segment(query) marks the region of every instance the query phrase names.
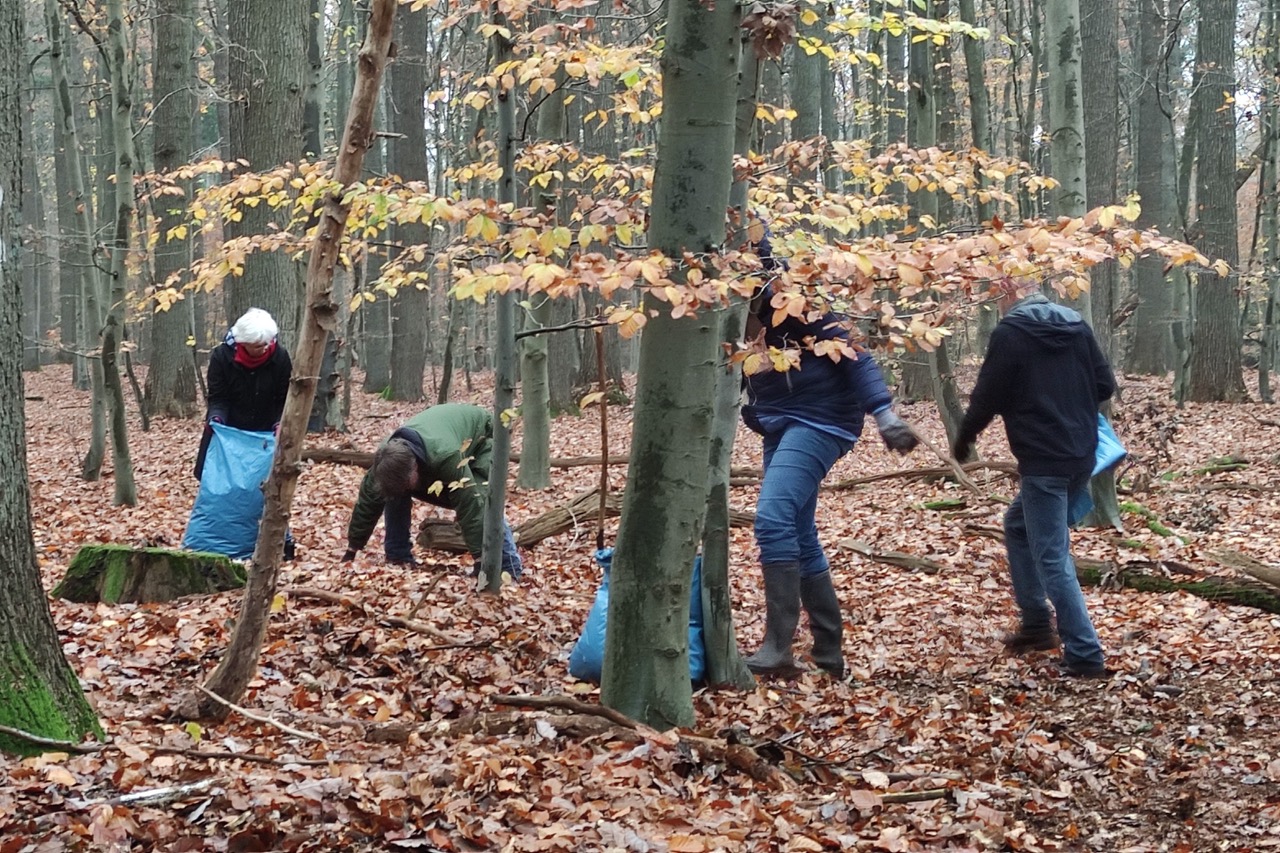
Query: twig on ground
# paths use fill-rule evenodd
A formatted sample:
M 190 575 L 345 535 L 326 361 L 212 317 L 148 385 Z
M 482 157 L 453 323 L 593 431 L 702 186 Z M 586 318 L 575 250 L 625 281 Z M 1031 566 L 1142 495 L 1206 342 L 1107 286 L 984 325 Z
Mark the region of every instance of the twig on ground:
M 323 742 L 323 738 L 316 734 L 296 729 L 278 721 L 269 716 L 254 713 L 229 701 L 200 685 L 199 690 L 217 702 L 251 720 L 273 726 L 283 732 L 308 740 L 319 742 Z
M 5 725 L 0 725 L 0 734 L 7 735 L 37 746 L 48 747 L 59 751 L 76 754 L 93 754 L 108 748 L 110 744 L 94 743 L 78 743 L 64 740 L 48 738 L 16 728 Z
M 935 788 L 923 790 L 891 792 L 878 795 L 883 804 L 919 802 L 947 798 L 950 788 Z
M 488 644 L 482 643 L 460 641 L 456 638 L 428 624 L 404 618 L 391 616 L 372 616 L 369 609 L 362 600 L 342 593 L 311 587 L 290 587 L 285 593 L 293 596 L 318 600 L 356 610 L 390 626 L 428 635 L 441 641 L 445 648 L 474 648 L 483 647 Z

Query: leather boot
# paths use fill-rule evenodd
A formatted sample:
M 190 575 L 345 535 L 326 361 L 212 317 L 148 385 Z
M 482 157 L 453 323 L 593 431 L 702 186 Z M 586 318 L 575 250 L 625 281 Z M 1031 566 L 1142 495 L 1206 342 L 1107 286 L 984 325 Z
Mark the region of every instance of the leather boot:
M 842 650 L 843 625 L 841 608 L 828 571 L 817 575 L 800 577 L 800 594 L 802 603 L 808 615 L 813 641 L 812 657 L 816 665 L 838 679 L 843 677 L 845 669 Z
M 798 562 L 785 562 L 765 565 L 763 571 L 766 599 L 766 628 L 763 642 L 759 650 L 744 660 L 755 675 L 789 677 L 804 671 L 794 663 L 792 645 L 800 614 L 800 583 Z

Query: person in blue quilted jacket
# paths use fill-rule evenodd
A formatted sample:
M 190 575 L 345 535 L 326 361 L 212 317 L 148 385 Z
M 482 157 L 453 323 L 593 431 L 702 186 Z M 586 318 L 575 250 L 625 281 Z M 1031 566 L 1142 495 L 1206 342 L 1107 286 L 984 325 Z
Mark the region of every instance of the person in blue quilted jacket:
M 755 526 L 766 596 L 766 628 L 762 646 L 745 660 L 756 675 L 791 676 L 801 672 L 791 651 L 802 605 L 807 613 L 813 638 L 812 659 L 817 666 L 839 679 L 844 674 L 842 615 L 818 532 L 815 515 L 820 484 L 836 461 L 851 450 L 861 434 L 865 417 L 871 414 L 887 447 L 902 454 L 911 451 L 919 442 L 910 426 L 893 411 L 893 399 L 874 360 L 868 352 L 848 352 L 837 359 L 812 351 L 815 341 L 849 341 L 847 322 L 831 312 L 811 321 L 788 315 L 774 326 L 773 287 L 769 284 L 756 299 L 748 323 L 748 338 L 763 332 L 766 346 L 799 351 L 800 368 L 783 371 L 767 370 L 743 377 L 748 401 L 742 411 L 745 424 L 763 437 L 764 474 L 758 500 Z M 759 247 L 767 269 L 773 266 L 766 238 Z

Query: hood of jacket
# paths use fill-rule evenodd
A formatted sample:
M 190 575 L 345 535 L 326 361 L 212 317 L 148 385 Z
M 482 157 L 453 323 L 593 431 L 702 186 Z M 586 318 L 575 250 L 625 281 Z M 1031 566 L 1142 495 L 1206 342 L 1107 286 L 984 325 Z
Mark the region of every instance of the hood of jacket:
M 1046 347 L 1059 348 L 1069 346 L 1076 337 L 1084 333 L 1087 327 L 1080 313 L 1072 309 L 1053 303 L 1041 294 L 1034 294 L 1017 303 L 1006 315 L 1002 322 L 1012 328 L 1034 337 Z

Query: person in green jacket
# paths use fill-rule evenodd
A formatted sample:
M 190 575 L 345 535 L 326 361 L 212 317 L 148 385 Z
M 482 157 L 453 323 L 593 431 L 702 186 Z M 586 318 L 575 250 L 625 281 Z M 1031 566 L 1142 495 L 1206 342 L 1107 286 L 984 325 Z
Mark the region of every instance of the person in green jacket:
M 381 514 L 385 523 L 385 555 L 388 562 L 418 566 L 413 554 L 411 532 L 413 498 L 454 510 L 470 553 L 478 560 L 482 551 L 487 489 L 491 463 L 493 429 L 491 412 L 471 404 L 444 404 L 433 406 L 410 419 L 382 444 L 362 482 L 348 528 L 348 549 L 342 559 L 349 562 L 368 542 Z M 523 568 L 509 525 L 504 521 L 502 570 L 517 578 Z

